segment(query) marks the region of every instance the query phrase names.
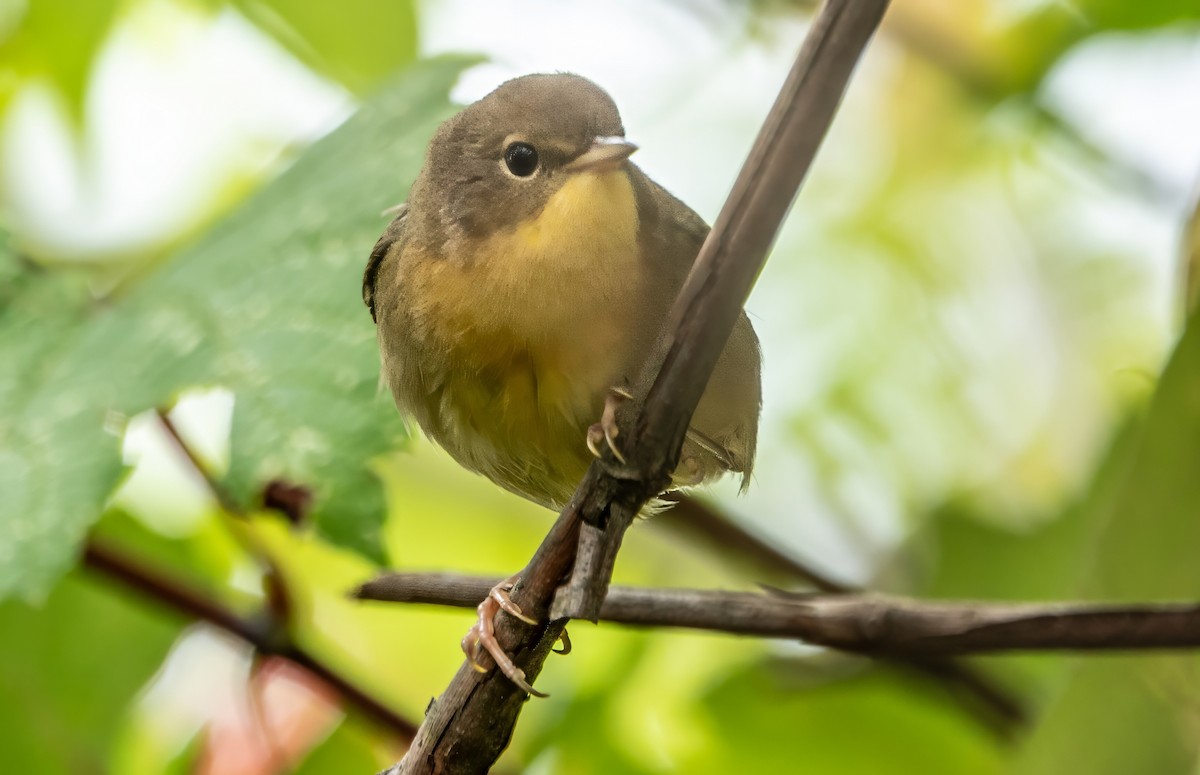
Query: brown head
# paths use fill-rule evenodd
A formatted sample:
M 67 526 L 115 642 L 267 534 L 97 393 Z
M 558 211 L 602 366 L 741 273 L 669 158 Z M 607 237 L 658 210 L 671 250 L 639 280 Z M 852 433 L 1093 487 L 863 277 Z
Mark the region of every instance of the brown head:
M 571 74 L 538 74 L 512 79 L 444 123 L 431 140 L 423 168 L 409 196 L 411 227 L 449 239 L 459 236 L 482 237 L 535 217 L 572 174 L 621 166 L 636 147 L 624 140 L 624 130 L 617 107 L 607 93 L 587 79 Z

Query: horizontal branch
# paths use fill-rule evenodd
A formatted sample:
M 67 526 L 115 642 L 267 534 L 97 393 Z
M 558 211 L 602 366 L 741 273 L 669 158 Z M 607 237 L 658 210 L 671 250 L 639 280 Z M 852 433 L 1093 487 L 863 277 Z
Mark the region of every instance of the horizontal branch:
M 766 593 L 711 590 L 611 587 L 599 614 L 602 620 L 635 626 L 676 627 L 772 638 L 786 638 L 858 653 L 897 656 L 955 655 L 1037 650 L 1113 651 L 1200 647 L 1200 603 L 1166 603 L 1115 605 L 1080 603 L 1014 604 L 968 601 L 928 601 L 872 594 L 838 595 L 798 595 L 776 591 Z M 359 599 L 474 608 L 499 579 L 448 574 L 384 574 L 353 592 Z
M 838 581 L 807 563 L 799 560 L 739 522 L 732 520 L 704 502 L 682 493 L 669 493 L 665 499 L 674 503 L 647 523 L 652 528 L 666 528 L 675 540 L 683 536 L 705 546 L 726 562 L 749 563 L 757 574 L 765 572 L 767 576 L 779 579 L 778 584 L 788 587 L 797 583 L 828 593 L 858 593 L 863 591 Z M 944 657 L 915 657 L 876 655 L 883 661 L 912 671 L 937 683 L 967 711 L 1001 740 L 1011 740 L 1018 730 L 1028 724 L 1029 718 L 1022 702 L 1012 690 L 965 661 Z

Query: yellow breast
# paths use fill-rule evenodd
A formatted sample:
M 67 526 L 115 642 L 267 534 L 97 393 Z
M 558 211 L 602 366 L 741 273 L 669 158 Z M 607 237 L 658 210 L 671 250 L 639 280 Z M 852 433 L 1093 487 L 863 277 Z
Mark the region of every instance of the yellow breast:
M 587 462 L 583 431 L 598 418 L 605 391 L 621 378 L 631 356 L 630 327 L 635 324 L 643 279 L 638 247 L 638 217 L 634 190 L 625 171 L 572 174 L 535 218 L 492 236 L 460 245 L 448 259 L 413 262 L 408 278 L 410 313 L 446 358 L 440 415 L 452 414 L 442 446 L 475 459 L 473 469 L 486 468 L 487 447 L 504 448 L 498 459 L 535 461 L 562 470 L 553 476 L 573 484 Z
M 540 214 L 510 230 L 490 237 L 478 247 L 485 252 L 487 290 L 475 312 L 483 324 L 509 329 L 531 342 L 559 337 L 563 332 L 559 326 L 581 320 L 584 313 L 618 302 L 638 278 L 639 260 L 637 245 L 638 219 L 635 196 L 628 176 L 623 170 L 601 174 L 585 173 L 572 175 L 549 200 Z
M 418 263 L 412 297 L 422 308 L 417 314 L 437 330 L 456 356 L 479 366 L 510 361 L 520 372 L 532 368 L 541 379 L 556 374 L 572 374 L 586 381 L 588 370 L 603 369 L 604 351 L 619 350 L 629 319 L 626 315 L 640 280 L 636 200 L 629 177 L 624 171 L 573 174 L 554 194 L 537 217 L 483 239 L 460 242 L 452 259 Z

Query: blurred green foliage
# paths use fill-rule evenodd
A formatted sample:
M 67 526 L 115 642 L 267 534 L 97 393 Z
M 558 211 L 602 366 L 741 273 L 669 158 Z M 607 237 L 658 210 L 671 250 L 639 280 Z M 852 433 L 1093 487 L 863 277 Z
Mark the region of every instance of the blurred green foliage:
M 892 32 L 918 55 L 933 60 L 957 76 L 980 97 L 992 102 L 1015 96 L 1033 96 L 1047 74 L 1070 49 L 1093 38 L 1119 32 L 1158 30 L 1175 26 L 1195 28 L 1200 21 L 1200 7 L 1190 0 L 1151 0 L 1132 4 L 1121 0 L 1077 0 L 1070 2 L 995 3 L 988 0 L 967 0 L 949 5 L 936 0 L 918 0 L 896 5 L 891 11 Z
M 1200 525 L 1200 499 L 1195 472 L 1200 431 L 1200 327 L 1194 320 L 1176 349 L 1147 412 L 1135 418 L 1116 439 L 1089 492 L 1060 519 L 1022 534 L 949 515 L 937 522 L 936 567 L 930 590 L 938 596 L 990 599 L 1147 601 L 1194 598 L 1200 587 L 1200 573 L 1191 558 Z M 1200 704 L 1200 663 L 1195 656 L 1134 654 L 1117 657 L 1015 659 L 1038 677 L 1036 693 L 1047 701 L 1032 735 L 1016 761 L 1016 771 L 1034 773 L 1077 771 L 1093 773 L 1184 772 L 1193 768 L 1198 747 L 1193 712 Z
M 310 66 L 359 94 L 365 93 L 382 79 L 416 57 L 417 31 L 414 7 L 412 2 L 380 2 L 376 0 L 341 0 L 337 3 L 315 2 L 308 0 L 231 0 L 233 6 L 288 48 Z
M 95 57 L 108 36 L 122 3 L 117 0 L 23 0 L 12 0 L 0 13 L 0 115 L 11 98 L 25 82 L 42 80 L 61 95 L 73 118 L 81 120 L 84 99 Z
M 1122 441 L 1130 447 L 1128 469 L 1111 488 L 1094 504 L 1097 542 L 1088 558 L 1086 579 L 1075 595 L 1098 600 L 1130 601 L 1194 598 L 1200 591 L 1200 564 L 1195 562 L 1194 546 L 1200 545 L 1200 484 L 1195 471 L 1200 453 L 1200 318 L 1194 316 L 1162 377 L 1156 395 L 1140 428 Z M 1093 773 L 1121 773 L 1133 771 L 1176 772 L 1193 767 L 1197 753 L 1195 713 L 1200 704 L 1200 660 L 1194 655 L 1101 658 L 1072 665 L 1040 722 L 1024 761 L 1030 772 L 1051 773 L 1070 767 Z M 1078 745 L 1083 738 L 1091 741 L 1084 749 Z
M 360 728 L 360 725 L 350 722 L 340 724 L 330 736 L 314 749 L 294 771 L 295 775 L 330 775 L 336 773 L 369 773 L 378 767 L 378 757 L 372 755 L 370 741 L 372 730 Z
M 1068 49 L 1092 37 L 1114 32 L 1153 29 L 1183 23 L 1195 24 L 1200 21 L 1200 7 L 1189 0 L 1154 0 L 1150 2 L 1130 3 L 1119 0 L 1083 0 L 1067 4 L 1054 2 L 1031 4 L 1028 13 L 1015 12 L 1017 21 L 1003 32 L 990 73 L 1013 92 L 1032 92 L 1054 64 Z
M 188 0 L 215 13 L 232 6 L 311 67 L 361 95 L 416 57 L 417 28 L 414 4 L 405 0 L 348 0 L 336 3 L 315 3 L 308 0 Z M 75 121 L 81 121 L 88 82 L 95 61 L 114 24 L 137 5 L 151 0 L 5 0 L 7 6 L 0 6 L 0 115 L 13 94 L 31 80 L 46 83 L 61 97 Z
M 318 73 L 360 96 L 403 69 L 348 121 L 199 237 L 114 290 L 89 267 L 53 268 L 0 232 L 0 600 L 0 745 L 13 772 L 181 773 L 195 771 L 211 720 L 179 696 L 180 726 L 168 737 L 147 702 L 172 643 L 182 643 L 180 622 L 73 565 L 90 534 L 191 585 L 239 613 L 263 605 L 261 570 L 235 536 L 245 533 L 267 548 L 292 592 L 294 639 L 373 694 L 416 721 L 462 659 L 455 647 L 470 613 L 353 603 L 344 594 L 386 558 L 407 569 L 498 573 L 523 565 L 549 521 L 545 512 L 464 474 L 427 446 L 412 444 L 378 384 L 373 330 L 357 295 L 362 263 L 386 221 L 379 212 L 403 199 L 431 131 L 453 109 L 447 95 L 469 59 L 417 61 L 417 14 L 407 1 L 178 0 L 211 11 L 236 10 Z M 889 483 L 919 515 L 901 552 L 885 564 L 879 584 L 918 595 L 991 599 L 1153 599 L 1195 597 L 1200 419 L 1200 324 L 1194 320 L 1146 408 L 1080 389 L 1131 365 L 1150 373 L 1158 357 L 1139 319 L 1120 316 L 1121 292 L 1140 281 L 1110 249 L 1066 237 L 1060 202 L 1085 195 L 1058 152 L 1063 138 L 1034 104 L 1047 72 L 1079 43 L 1102 33 L 1196 27 L 1200 6 L 1193 1 L 1029 3 L 1000 12 L 993 2 L 895 4 L 889 33 L 905 50 L 874 113 L 894 134 L 887 149 L 831 136 L 824 158 L 872 152 L 889 157 L 871 180 L 818 169 L 796 213 L 806 234 L 782 242 L 771 268 L 795 255 L 837 254 L 838 262 L 787 262 L 788 288 L 821 288 L 802 322 L 842 366 L 795 417 L 787 429 L 820 474 L 812 487 L 844 498 L 847 474 L 866 457 L 887 462 Z M 929 680 L 850 658 L 753 640 L 575 625 L 575 654 L 553 662 L 540 682 L 554 698 L 530 705 L 499 771 L 544 773 L 909 772 L 915 773 L 1190 772 L 1197 766 L 1198 663 L 1193 656 L 995 657 L 980 663 L 1032 710 L 1032 726 L 1013 738 L 1000 737 Z M 996 421 L 978 410 L 978 382 L 1023 381 L 1024 346 L 972 358 L 977 330 L 953 322 L 986 312 L 989 281 L 1006 279 L 976 253 L 987 242 L 1028 245 L 1067 325 L 1058 346 L 1093 377 L 1063 385 L 1059 400 L 1125 412 L 1107 454 L 1075 491 L 1057 438 L 1037 439 L 1013 453 L 981 498 L 975 479 L 944 486 L 927 472 L 952 459 L 958 472 L 995 466 Z M 122 436 L 131 415 L 170 404 L 197 386 L 227 388 L 235 399 L 228 458 L 214 472 L 254 518 L 234 527 L 213 501 L 201 504 L 186 529 L 166 527 L 155 510 L 123 490 Z M 29 0 L 0 11 L 0 107 L 31 82 L 49 84 L 81 123 L 91 70 L 112 29 L 140 2 Z M 623 550 L 618 581 L 645 585 L 747 587 L 756 580 L 737 565 L 639 525 Z M 397 755 L 395 738 L 348 710 L 295 771 L 307 775 L 375 771 Z M 313 488 L 315 532 L 257 512 L 261 487 L 278 476 Z M 1040 167 L 1036 184 L 1018 196 L 1000 184 L 1019 166 Z M 1014 95 L 1023 106 L 1010 124 L 994 120 Z M 1097 162 L 1091 151 L 1066 158 Z
M 12 600 L 0 604 L 0 680 L 5 701 L 0 706 L 0 735 L 5 749 L 6 771 L 29 773 L 105 772 L 117 733 L 130 706 L 160 666 L 180 628 L 179 620 L 162 616 L 118 589 L 77 572 L 64 579 L 40 608 L 32 608 Z

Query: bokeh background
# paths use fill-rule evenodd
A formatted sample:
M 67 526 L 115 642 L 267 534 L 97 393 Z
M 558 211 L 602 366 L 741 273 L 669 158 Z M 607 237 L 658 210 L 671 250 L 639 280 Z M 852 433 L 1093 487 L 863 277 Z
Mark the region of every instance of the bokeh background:
M 402 201 L 435 124 L 507 78 L 530 71 L 578 71 L 614 94 L 644 169 L 711 221 L 796 53 L 813 8 L 808 2 L 495 2 L 491 0 L 0 0 L 0 739 L 6 771 L 34 773 L 374 773 L 403 751 L 399 734 L 288 660 L 258 657 L 243 641 L 115 581 L 94 559 L 101 548 L 299 646 L 413 722 L 456 670 L 470 613 L 350 602 L 345 593 L 382 564 L 505 575 L 523 566 L 553 516 L 459 469 L 423 438 L 409 436 L 378 384 L 372 325 L 359 299 L 360 272 L 390 206 Z M 1192 0 L 897 0 L 861 67 L 748 307 L 764 345 L 766 390 L 758 469 L 747 497 L 724 485 L 701 497 L 744 528 L 840 582 L 918 596 L 1010 600 L 1195 598 L 1199 592 L 1200 333 L 1184 337 L 1183 268 L 1200 235 L 1192 226 L 1200 164 L 1200 6 Z M 497 771 L 544 773 L 910 772 L 1195 772 L 1200 765 L 1200 664 L 1193 655 L 1097 657 L 1031 655 L 984 658 L 972 666 L 1021 713 L 1007 713 L 928 675 L 789 643 L 581 624 L 571 627 L 576 652 L 550 663 L 538 684 L 554 698 L 530 704 Z M 643 585 L 749 588 L 760 582 L 804 588 L 795 579 L 653 519 L 627 537 L 616 580 Z M 282 480 L 308 489 L 314 507 L 299 527 L 263 504 L 266 484 Z M 155 410 L 162 409 L 218 487 L 206 486 Z

